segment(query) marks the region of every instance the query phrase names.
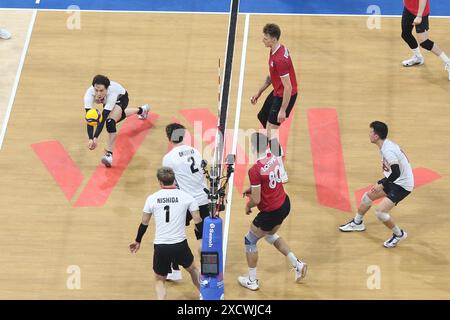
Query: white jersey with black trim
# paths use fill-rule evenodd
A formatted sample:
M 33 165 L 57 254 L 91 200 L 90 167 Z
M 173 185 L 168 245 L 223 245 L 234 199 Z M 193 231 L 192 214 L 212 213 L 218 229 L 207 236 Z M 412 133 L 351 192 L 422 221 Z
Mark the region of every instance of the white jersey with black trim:
M 384 174 L 387 179 L 391 173 L 391 165 L 398 164 L 400 168 L 400 177 L 393 182 L 408 191 L 412 191 L 414 187 L 414 178 L 412 169 L 408 159 L 405 154 L 401 149 L 399 145 L 388 139 L 385 139 L 381 148 L 380 151 L 382 159 L 383 169 Z
M 104 109 L 107 110 L 112 111 L 120 95 L 124 95 L 126 91 L 125 88 L 118 83 L 110 80 L 110 85 L 107 90 L 107 94 L 104 100 Z M 91 109 L 93 106 L 95 98 L 95 88 L 91 85 L 86 91 L 84 98 L 84 103 L 85 109 Z
M 191 196 L 185 192 L 174 187 L 172 188 L 164 188 L 149 196 L 146 201 L 143 212 L 154 216 L 155 224 L 156 228 L 155 233 L 154 244 L 174 244 L 184 241 L 186 238 L 185 226 L 186 222 L 186 214 L 188 209 L 190 212 L 199 210 L 196 200 Z
M 176 181 L 179 188 L 193 196 L 197 201 L 200 206 L 209 203 L 208 197 L 204 190 L 207 187 L 203 171 L 201 167 L 202 157 L 198 150 L 188 145 L 181 145 L 175 147 L 163 157 L 163 165 L 172 168 L 175 174 Z

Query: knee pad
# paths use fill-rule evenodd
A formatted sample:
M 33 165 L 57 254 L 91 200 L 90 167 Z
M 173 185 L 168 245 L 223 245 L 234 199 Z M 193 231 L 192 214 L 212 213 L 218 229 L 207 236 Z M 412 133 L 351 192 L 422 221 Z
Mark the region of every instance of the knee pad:
M 420 46 L 425 49 L 429 51 L 431 51 L 434 45 L 434 42 L 428 39 L 424 41 L 425 42 L 420 43 Z
M 116 121 L 114 119 L 110 118 L 106 120 L 106 126 L 107 132 L 111 133 L 115 133 L 117 131 L 116 128 Z
M 259 239 L 252 231 L 249 231 L 245 237 L 244 239 L 245 241 L 246 252 L 257 252 L 257 247 L 256 245 Z
M 267 242 L 272 245 L 280 238 L 280 236 L 276 234 L 272 234 L 274 235 L 267 235 L 264 237 Z
M 361 202 L 361 203 L 365 205 L 370 207 L 372 205 L 372 201 L 369 197 L 367 192 L 366 191 L 362 197 Z
M 390 216 L 389 214 L 384 212 L 376 211 L 375 214 L 378 220 L 383 221 L 381 222 L 385 222 L 389 220 L 390 220 Z

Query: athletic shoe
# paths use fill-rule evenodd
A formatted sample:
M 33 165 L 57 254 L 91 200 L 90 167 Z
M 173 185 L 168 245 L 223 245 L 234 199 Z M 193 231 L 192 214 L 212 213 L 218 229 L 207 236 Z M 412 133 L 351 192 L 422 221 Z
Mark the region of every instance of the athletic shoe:
M 11 33 L 5 29 L 1 29 L 0 27 L 0 38 L 6 40 L 10 39 L 11 37 Z
M 149 109 L 150 109 L 148 104 L 146 104 L 141 107 L 143 111 L 139 116 L 138 114 L 138 118 L 141 120 L 145 120 L 148 116 Z
M 166 280 L 171 281 L 178 281 L 182 280 L 182 275 L 181 270 L 173 270 L 172 268 L 172 272 L 167 275 Z
M 295 281 L 298 283 L 303 279 L 306 277 L 307 269 L 307 264 L 298 260 L 297 259 L 297 263 L 295 267 L 294 266 L 295 274 Z
M 424 57 L 423 57 L 414 56 L 409 59 L 403 61 L 402 64 L 405 67 L 410 67 L 416 65 L 420 65 L 424 64 Z
M 446 63 L 445 68 L 445 70 L 449 71 L 448 72 L 448 77 L 450 81 L 450 63 Z
M 239 276 L 238 279 L 238 281 L 240 285 L 253 291 L 258 290 L 259 288 L 258 280 L 256 279 L 253 281 L 250 280 L 248 276 Z
M 407 234 L 406 232 L 402 230 L 402 235 L 400 236 L 398 236 L 394 234 L 393 235 L 391 238 L 384 242 L 384 247 L 388 248 L 392 248 L 396 247 L 398 243 L 407 238 Z
M 340 231 L 344 232 L 348 232 L 359 231 L 357 232 L 365 231 L 365 226 L 362 220 L 361 223 L 357 224 L 356 224 L 354 220 L 351 220 L 351 221 L 339 227 Z
M 112 159 L 113 161 L 112 154 L 110 152 L 106 152 L 104 156 L 102 157 L 101 162 L 108 168 L 110 168 L 112 165 Z

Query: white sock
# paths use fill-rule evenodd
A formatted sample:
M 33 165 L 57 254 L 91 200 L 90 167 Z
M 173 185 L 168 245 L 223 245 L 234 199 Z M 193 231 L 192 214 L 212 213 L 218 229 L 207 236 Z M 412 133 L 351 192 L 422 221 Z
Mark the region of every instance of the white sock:
M 252 280 L 252 282 L 256 280 L 256 272 L 257 268 L 256 267 L 254 268 L 249 268 L 249 278 L 251 282 Z
M 402 232 L 400 228 L 396 225 L 393 229 L 392 227 L 392 230 L 395 235 L 400 237 L 401 235 L 402 237 Z
M 294 268 L 297 264 L 298 259 L 297 258 L 293 252 L 290 252 L 287 256 L 291 263 Z
M 447 55 L 446 55 L 443 51 L 439 57 L 442 59 L 444 63 L 449 64 L 450 64 L 450 60 Z
M 415 56 L 418 57 L 422 57 L 422 55 L 420 51 L 420 49 L 418 46 L 416 49 L 412 49 L 412 52 L 413 50 Z
M 355 215 L 354 221 L 356 224 L 360 224 L 363 220 L 363 215 L 362 215 L 358 213 Z

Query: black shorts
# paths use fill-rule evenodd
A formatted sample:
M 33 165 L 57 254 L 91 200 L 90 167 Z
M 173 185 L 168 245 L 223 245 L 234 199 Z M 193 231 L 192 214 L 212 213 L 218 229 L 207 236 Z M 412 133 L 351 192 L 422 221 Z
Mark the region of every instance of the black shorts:
M 128 93 L 126 90 L 124 95 L 119 95 L 115 104 L 120 106 L 122 110 L 122 114 L 120 120 L 117 122 L 119 122 L 126 118 L 125 110 L 127 107 L 129 102 L 129 98 Z M 106 104 L 103 104 L 103 108 L 105 105 Z
M 129 102 L 129 98 L 128 93 L 126 90 L 125 94 L 121 95 L 118 96 L 116 103 L 116 105 L 119 105 L 124 111 L 127 107 Z
M 404 7 L 402 18 L 402 30 L 412 30 L 413 26 L 412 27 L 413 22 L 416 17 L 415 15 L 410 12 L 405 8 Z M 424 16 L 423 15 L 421 24 L 415 26 L 416 28 L 416 32 L 418 33 L 422 33 L 429 30 L 429 16 L 427 15 L 428 16 Z
M 154 272 L 159 275 L 164 276 L 171 272 L 171 266 L 172 262 L 175 264 L 183 266 L 185 269 L 192 265 L 194 258 L 191 250 L 188 245 L 187 240 L 182 241 L 182 242 L 174 244 L 154 244 L 153 267 Z
M 267 122 L 279 126 L 280 124 L 278 121 L 278 114 L 280 110 L 282 103 L 282 97 L 277 97 L 273 95 L 273 90 L 267 97 L 260 111 L 257 116 L 261 124 L 266 128 Z M 297 93 L 290 97 L 290 101 L 286 110 L 286 118 L 288 118 L 291 111 L 294 106 L 297 97 Z
M 285 201 L 279 209 L 273 211 L 267 212 L 262 211 L 258 213 L 258 215 L 254 218 L 253 223 L 254 225 L 264 231 L 271 231 L 275 226 L 280 225 L 289 214 L 290 210 L 290 198 L 286 195 Z
M 127 107 L 129 102 L 129 98 L 128 93 L 129 92 L 125 91 L 125 94 L 118 95 L 118 97 L 116 101 L 115 105 L 119 105 L 122 109 L 124 111 Z M 103 104 L 103 108 L 105 105 L 106 104 Z
M 408 191 L 402 187 L 394 183 L 389 183 L 384 186 L 383 189 L 389 199 L 396 205 L 411 193 L 412 192 Z
M 209 203 L 205 205 L 199 206 L 199 209 L 200 215 L 202 219 L 202 223 L 199 228 L 200 230 L 195 230 L 194 229 L 197 240 L 198 240 L 202 239 L 203 231 L 203 223 L 204 219 L 210 215 L 209 207 Z M 188 211 L 187 210 L 186 219 L 186 226 L 189 226 L 192 219 L 192 216 L 190 212 Z

